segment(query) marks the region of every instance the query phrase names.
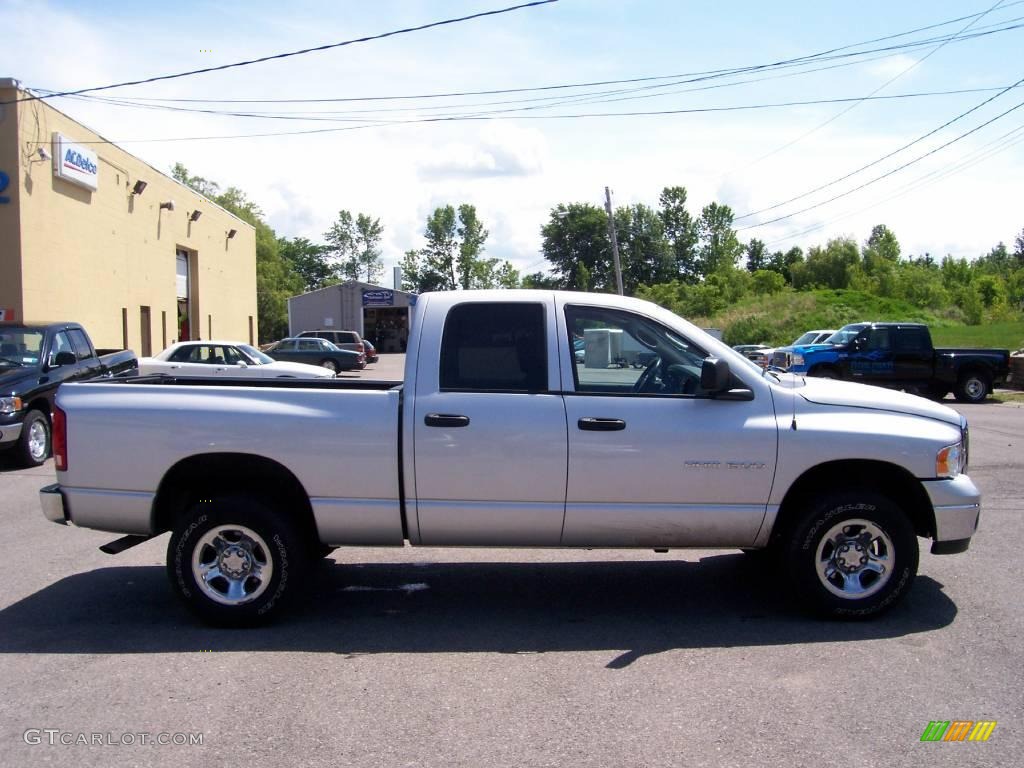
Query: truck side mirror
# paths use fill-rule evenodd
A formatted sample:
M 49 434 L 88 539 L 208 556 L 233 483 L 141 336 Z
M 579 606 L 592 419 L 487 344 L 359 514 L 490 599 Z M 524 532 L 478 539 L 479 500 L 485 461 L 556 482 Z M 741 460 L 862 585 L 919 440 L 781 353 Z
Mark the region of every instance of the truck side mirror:
M 866 338 L 862 336 L 858 336 L 853 340 L 852 345 L 853 350 L 859 352 L 864 350 L 867 342 Z
M 700 381 L 701 388 L 710 393 L 722 392 L 728 388 L 731 376 L 729 366 L 726 360 L 713 357 L 708 357 L 703 360 Z
M 50 367 L 56 368 L 69 365 L 73 365 L 77 362 L 74 353 L 66 351 L 62 351 L 57 353 L 53 359 Z

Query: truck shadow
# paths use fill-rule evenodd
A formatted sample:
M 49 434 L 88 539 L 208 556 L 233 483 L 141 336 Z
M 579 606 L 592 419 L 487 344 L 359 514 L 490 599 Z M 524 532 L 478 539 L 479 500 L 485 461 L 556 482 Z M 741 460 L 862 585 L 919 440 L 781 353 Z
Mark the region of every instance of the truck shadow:
M 344 565 L 325 560 L 303 601 L 282 622 L 251 630 L 218 630 L 199 625 L 171 595 L 163 567 L 112 567 L 68 577 L 0 611 L 0 653 L 146 653 L 230 651 L 296 651 L 344 654 L 485 652 L 518 653 L 606 650 L 619 652 L 608 668 L 624 668 L 640 657 L 672 649 L 829 643 L 898 637 L 936 630 L 952 623 L 958 610 L 935 580 L 920 576 L 907 600 L 886 615 L 873 621 L 841 623 L 807 618 L 779 594 L 781 583 L 758 570 L 741 554 L 726 554 L 691 562 L 467 563 Z

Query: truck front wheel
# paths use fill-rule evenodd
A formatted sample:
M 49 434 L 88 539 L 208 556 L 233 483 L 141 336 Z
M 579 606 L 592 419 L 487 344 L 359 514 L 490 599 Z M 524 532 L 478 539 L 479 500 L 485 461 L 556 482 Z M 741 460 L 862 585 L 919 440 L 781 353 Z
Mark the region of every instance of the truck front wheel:
M 50 452 L 50 428 L 48 418 L 39 410 L 29 410 L 23 422 L 21 435 L 18 442 L 18 456 L 22 466 L 33 467 L 38 466 L 44 463 Z
M 957 401 L 967 403 L 979 403 L 984 401 L 990 390 L 990 382 L 986 374 L 976 371 L 964 373 L 958 381 L 954 394 Z
M 872 491 L 851 491 L 829 494 L 813 504 L 793 528 L 787 544 L 787 564 L 793 586 L 804 604 L 816 613 L 835 618 L 866 618 L 882 613 L 901 599 L 911 587 L 918 568 L 919 552 L 914 529 L 904 512 L 886 497 Z
M 172 588 L 191 610 L 205 622 L 221 626 L 236 627 L 263 623 L 281 611 L 296 592 L 307 560 L 307 550 L 295 527 L 283 516 L 254 497 L 231 496 L 198 500 L 182 518 L 172 534 L 167 553 L 167 569 Z

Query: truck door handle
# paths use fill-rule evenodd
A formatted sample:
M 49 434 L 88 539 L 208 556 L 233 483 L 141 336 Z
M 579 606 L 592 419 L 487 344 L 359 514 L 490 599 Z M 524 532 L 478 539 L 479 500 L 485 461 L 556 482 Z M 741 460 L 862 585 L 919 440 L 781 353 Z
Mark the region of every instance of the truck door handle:
M 464 427 L 469 425 L 471 419 L 467 416 L 461 415 L 442 414 L 432 413 L 426 415 L 424 420 L 425 426 L 436 427 Z
M 591 417 L 583 417 L 578 420 L 578 429 L 586 431 L 619 431 L 624 430 L 627 424 L 623 419 Z

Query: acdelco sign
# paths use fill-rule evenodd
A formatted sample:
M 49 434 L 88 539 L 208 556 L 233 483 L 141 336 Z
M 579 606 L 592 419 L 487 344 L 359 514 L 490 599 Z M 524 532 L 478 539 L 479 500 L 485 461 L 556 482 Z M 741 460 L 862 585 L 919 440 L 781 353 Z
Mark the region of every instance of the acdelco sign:
M 54 176 L 94 191 L 98 189 L 98 159 L 96 153 L 82 145 L 74 143 L 59 133 L 53 133 L 53 144 Z

